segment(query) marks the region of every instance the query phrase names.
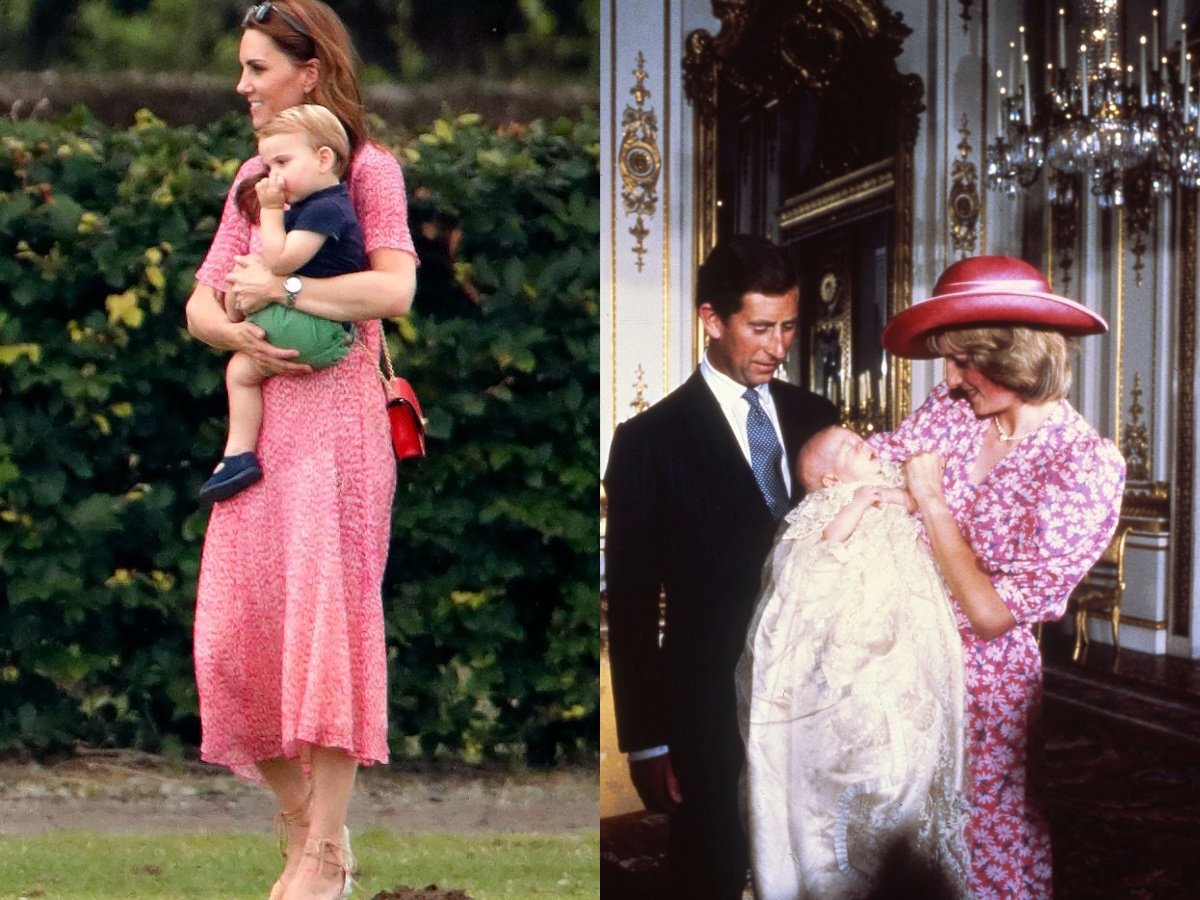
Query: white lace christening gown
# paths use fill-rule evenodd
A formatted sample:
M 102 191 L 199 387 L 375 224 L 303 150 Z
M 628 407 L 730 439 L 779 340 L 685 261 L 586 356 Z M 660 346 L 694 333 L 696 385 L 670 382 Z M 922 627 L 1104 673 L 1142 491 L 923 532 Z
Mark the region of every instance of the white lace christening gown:
M 898 504 L 866 509 L 854 534 L 841 544 L 822 540 L 822 530 L 861 485 L 847 484 L 812 493 L 790 514 L 764 570 L 763 588 L 737 672 L 740 716 L 747 756 L 742 785 L 742 806 L 750 843 L 754 889 L 759 900 L 860 898 L 876 889 L 908 884 L 925 896 L 966 897 L 965 811 L 961 798 L 964 699 L 961 645 L 946 592 L 915 520 Z M 903 476 L 893 468 L 880 482 L 899 487 Z

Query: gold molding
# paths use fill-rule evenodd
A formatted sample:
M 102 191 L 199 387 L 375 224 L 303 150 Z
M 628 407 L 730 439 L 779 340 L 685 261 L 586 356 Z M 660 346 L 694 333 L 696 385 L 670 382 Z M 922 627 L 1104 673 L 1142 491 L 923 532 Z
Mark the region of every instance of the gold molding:
M 701 115 L 701 110 L 709 103 L 715 110 L 716 104 L 716 77 L 705 88 L 713 92 L 707 102 L 696 101 L 695 113 L 692 117 L 692 144 L 696 149 L 696 161 L 693 175 L 695 204 L 691 214 L 695 224 L 691 245 L 691 271 L 695 272 L 716 244 L 716 211 L 721 200 L 716 195 L 716 115 Z M 704 346 L 704 327 L 695 316 L 695 340 L 691 342 L 691 368 L 699 365 Z
M 610 317 L 611 337 L 610 359 L 611 371 L 611 424 L 614 429 L 618 423 L 618 315 L 618 252 L 617 179 L 615 170 L 609 170 L 609 188 L 610 294 L 611 304 Z M 610 64 L 609 146 L 615 151 L 617 129 L 615 112 L 617 108 L 617 14 L 616 3 L 610 8 L 610 32 L 609 36 Z M 610 158 L 610 166 L 615 161 Z
M 1121 436 L 1120 449 L 1126 460 L 1127 470 L 1127 480 L 1147 482 L 1150 478 L 1150 445 L 1147 425 L 1141 422 L 1141 415 L 1144 410 L 1140 403 L 1142 392 L 1139 373 L 1135 371 L 1131 390 L 1132 402 L 1129 409 L 1130 421 L 1124 425 Z
M 978 172 L 975 164 L 970 158 L 973 149 L 969 141 L 970 134 L 968 117 L 964 112 L 959 129 L 961 139 L 957 146 L 960 158 L 952 162 L 950 173 L 951 183 L 947 206 L 948 218 L 953 249 L 964 257 L 975 252 L 977 245 L 977 232 L 980 210 L 980 199 L 978 187 Z
M 1176 192 L 1181 216 L 1178 257 L 1181 261 L 1179 276 L 1176 369 L 1177 384 L 1181 386 L 1177 393 L 1174 479 L 1176 492 L 1173 506 L 1172 539 L 1173 549 L 1171 631 L 1174 636 L 1189 637 L 1191 632 L 1192 562 L 1193 546 L 1192 499 L 1194 454 L 1194 421 L 1195 409 L 1193 387 L 1195 368 L 1194 364 L 1196 291 L 1197 197 L 1193 192 Z
M 889 158 L 872 165 L 832 180 L 815 189 L 785 201 L 778 214 L 778 223 L 781 230 L 793 228 L 822 217 L 835 210 L 886 194 L 895 188 L 895 158 Z
M 1132 626 L 1154 631 L 1165 631 L 1169 625 L 1166 621 L 1149 619 L 1127 614 L 1122 609 L 1119 622 L 1122 627 Z M 1110 613 L 1098 610 L 1089 610 L 1085 612 L 1089 619 L 1096 618 L 1108 623 L 1111 617 Z
M 629 405 L 633 409 L 635 414 L 639 414 L 649 408 L 650 404 L 645 397 L 645 393 L 647 386 L 645 379 L 645 370 L 642 364 L 636 366 L 633 387 L 635 394 L 634 398 Z
M 919 75 L 898 73 L 894 63 L 912 29 L 881 0 L 770 0 L 713 0 L 713 13 L 721 22 L 717 35 L 698 29 L 685 36 L 683 90 L 693 109 L 693 272 L 715 244 L 718 236 L 718 210 L 723 198 L 717 196 L 718 138 L 718 95 L 723 103 L 762 105 L 796 95 L 821 96 L 830 85 L 829 76 L 839 67 L 848 44 L 891 61 L 882 68 L 895 95 L 896 141 L 894 156 L 866 169 L 878 169 L 872 185 L 858 184 L 842 197 L 830 196 L 830 184 L 862 180 L 862 171 L 826 181 L 812 196 L 801 194 L 774 211 L 773 218 L 783 229 L 838 208 L 843 203 L 858 203 L 893 191 L 895 196 L 889 270 L 889 317 L 911 303 L 912 277 L 914 150 L 924 105 L 924 85 Z M 890 359 L 888 413 L 894 423 L 907 414 L 911 404 L 910 362 Z M 705 345 L 703 330 L 697 320 L 693 345 L 694 360 L 698 361 Z
M 636 77 L 634 85 L 628 92 L 634 97 L 636 106 L 626 105 L 622 117 L 623 136 L 618 153 L 618 163 L 623 185 L 622 198 L 626 215 L 636 215 L 636 220 L 628 232 L 637 239 L 633 250 L 638 271 L 642 271 L 646 249 L 644 240 L 650 234 L 643 217 L 653 218 L 657 209 L 657 185 L 662 169 L 662 160 L 658 145 L 658 130 L 657 117 L 653 108 L 646 108 L 645 101 L 652 95 L 645 85 L 647 74 L 644 53 L 639 49 L 632 74 Z
M 1114 318 L 1114 336 L 1115 350 L 1114 373 L 1115 383 L 1114 400 L 1112 407 L 1114 418 L 1112 436 L 1115 441 L 1119 441 L 1123 431 L 1124 391 L 1125 309 L 1125 280 L 1124 209 L 1120 208 L 1118 212 L 1114 228 L 1116 235 L 1117 282 L 1116 307 Z

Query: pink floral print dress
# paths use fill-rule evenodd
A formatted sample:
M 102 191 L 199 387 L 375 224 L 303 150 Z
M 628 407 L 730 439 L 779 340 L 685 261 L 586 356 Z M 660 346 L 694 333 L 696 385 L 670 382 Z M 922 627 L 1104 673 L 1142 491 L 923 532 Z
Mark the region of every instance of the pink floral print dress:
M 1125 472 L 1124 460 L 1113 443 L 1100 437 L 1066 401 L 1061 402 L 1038 431 L 1020 441 L 976 486 L 969 476 L 992 419 L 976 417 L 967 401 L 955 398 L 943 382 L 897 430 L 870 439 L 882 458 L 899 464 L 917 452 L 936 452 L 946 459 L 944 487 L 953 516 L 1018 625 L 991 642 L 978 637 L 957 604 L 954 611 L 964 649 L 970 807 L 967 839 L 971 858 L 971 888 L 977 900 L 1014 900 L 1052 896 L 1050 831 L 1026 780 L 1027 746 L 1040 712 L 1042 689 L 1041 655 L 1030 625 L 1062 617 L 1069 594 L 1104 550 L 1118 522 Z
M 194 634 L 194 652 L 202 725 L 202 757 L 248 778 L 259 778 L 254 763 L 278 757 L 303 758 L 310 745 L 341 748 L 364 764 L 387 761 L 387 682 L 381 583 L 388 550 L 395 472 L 382 389 L 376 367 L 381 337 L 379 321 L 356 323 L 361 340 L 341 363 L 305 376 L 269 378 L 263 385 L 264 417 L 257 450 L 264 480 L 213 508 L 204 543 L 198 586 Z M 361 222 L 366 251 L 388 248 L 415 253 L 407 224 L 406 198 L 400 165 L 383 147 L 367 144 L 356 153 L 348 183 L 351 200 Z M 197 273 L 197 280 L 222 292 L 235 256 L 261 249 L 260 233 L 237 211 L 234 198 L 238 181 L 263 167 L 256 157 L 241 166 L 207 256 Z

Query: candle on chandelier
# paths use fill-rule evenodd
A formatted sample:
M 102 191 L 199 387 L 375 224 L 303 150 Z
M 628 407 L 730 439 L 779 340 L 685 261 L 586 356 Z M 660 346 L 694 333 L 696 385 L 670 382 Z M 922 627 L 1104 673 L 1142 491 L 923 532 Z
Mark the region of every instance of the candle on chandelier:
M 1086 45 L 1080 45 L 1080 52 L 1081 78 L 1081 107 L 1083 115 L 1086 117 L 1089 111 L 1089 99 L 1087 49 Z
M 1023 82 L 1022 86 L 1023 104 L 1023 121 L 1026 126 L 1032 125 L 1031 106 L 1031 99 L 1032 87 L 1028 72 L 1028 56 L 1023 56 Z
M 1005 132 L 1005 116 L 1004 103 L 1006 94 L 1006 90 L 1002 82 L 1003 72 L 998 69 L 996 73 L 998 81 L 997 124 L 996 135 L 1001 138 Z
M 1160 24 L 1159 15 L 1159 11 L 1156 7 L 1152 12 L 1151 51 L 1151 58 L 1158 64 L 1160 64 L 1159 44 L 1159 28 Z
M 1141 106 L 1146 107 L 1148 98 L 1147 89 L 1146 55 L 1147 51 L 1147 39 L 1145 35 L 1142 35 L 1139 40 L 1139 93 Z
M 1186 33 L 1187 27 L 1186 23 L 1181 23 L 1181 30 L 1180 53 L 1180 71 L 1181 85 L 1186 89 L 1187 80 L 1186 75 L 1186 61 L 1187 37 Z
M 1190 64 L 1191 54 L 1189 53 L 1184 55 L 1182 79 L 1183 89 L 1182 95 L 1183 111 L 1182 119 L 1186 125 L 1190 120 L 1190 108 L 1191 104 L 1190 95 Z
M 1062 70 L 1065 70 L 1067 65 L 1066 58 L 1066 26 L 1065 22 L 1066 12 L 1065 8 L 1059 8 L 1058 12 L 1057 29 L 1057 67 Z

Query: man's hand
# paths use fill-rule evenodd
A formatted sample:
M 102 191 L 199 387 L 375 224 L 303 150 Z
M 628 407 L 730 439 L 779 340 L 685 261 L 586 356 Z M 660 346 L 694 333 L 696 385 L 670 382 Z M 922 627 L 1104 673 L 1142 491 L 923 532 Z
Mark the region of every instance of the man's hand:
M 656 812 L 673 813 L 678 811 L 683 801 L 683 796 L 673 771 L 669 752 L 645 759 L 629 762 L 631 780 L 647 809 Z

